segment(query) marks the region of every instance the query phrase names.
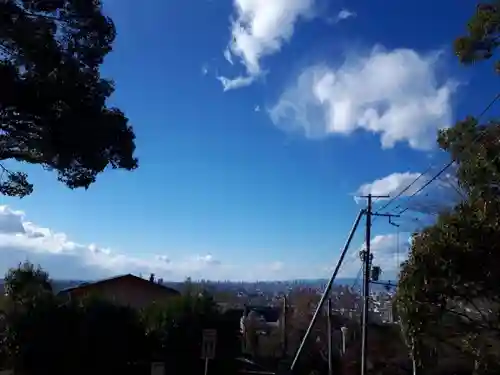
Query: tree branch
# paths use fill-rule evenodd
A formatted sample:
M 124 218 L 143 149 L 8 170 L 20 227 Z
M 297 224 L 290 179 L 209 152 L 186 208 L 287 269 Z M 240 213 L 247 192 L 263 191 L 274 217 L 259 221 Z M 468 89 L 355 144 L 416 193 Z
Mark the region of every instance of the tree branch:
M 478 312 L 482 319 L 484 323 L 490 326 L 491 324 L 489 320 L 483 313 L 470 297 L 467 296 L 461 293 L 458 293 L 458 295 L 461 299 L 462 298 L 469 304 Z

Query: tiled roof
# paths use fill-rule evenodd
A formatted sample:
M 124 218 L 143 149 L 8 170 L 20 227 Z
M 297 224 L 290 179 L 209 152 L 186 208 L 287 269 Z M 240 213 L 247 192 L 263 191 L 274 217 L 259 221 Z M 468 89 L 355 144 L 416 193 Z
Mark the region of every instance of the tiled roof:
M 143 283 L 145 285 L 163 289 L 164 291 L 169 292 L 173 294 L 180 294 L 180 292 L 174 289 L 158 283 L 149 281 L 137 276 L 130 274 L 126 274 L 124 275 L 120 275 L 109 278 L 103 279 L 93 282 L 87 282 L 74 286 L 67 288 L 63 289 L 58 293 L 65 293 L 70 292 L 77 289 L 81 289 L 89 286 L 93 286 L 102 284 L 123 279 L 127 279 L 127 278 L 136 280 Z

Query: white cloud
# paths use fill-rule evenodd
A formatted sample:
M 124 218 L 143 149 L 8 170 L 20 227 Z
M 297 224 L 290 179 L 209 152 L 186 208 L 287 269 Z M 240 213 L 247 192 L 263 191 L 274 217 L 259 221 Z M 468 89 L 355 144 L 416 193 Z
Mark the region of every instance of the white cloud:
M 290 40 L 294 32 L 295 24 L 300 18 L 312 16 L 315 0 L 234 0 L 234 7 L 237 18 L 231 22 L 231 41 L 224 53 L 226 59 L 232 64 L 235 57 L 243 64 L 246 70 L 246 75 L 233 78 L 219 77 L 225 90 L 240 88 L 252 84 L 254 80 L 262 74 L 261 61 L 263 57 L 271 55 L 279 51 L 284 43 Z
M 13 211 L 9 209 L 5 206 L 0 206 L 0 234 L 10 234 L 25 233 L 24 227 L 21 222 L 16 218 L 23 214 L 21 211 Z
M 198 256 L 194 257 L 194 261 L 199 263 L 203 265 L 217 265 L 221 264 L 221 262 L 213 257 L 211 254 L 209 254 L 202 256 Z
M 391 148 L 398 142 L 406 142 L 414 149 L 430 149 L 435 143 L 437 129 L 451 125 L 452 117 L 451 98 L 458 85 L 451 79 L 440 83 L 437 79 L 437 68 L 441 54 L 437 53 L 422 55 L 411 49 L 397 49 L 389 51 L 378 45 L 366 56 L 346 60 L 341 66 L 335 67 L 323 65 L 312 66 L 304 70 L 295 83 L 285 91 L 269 112 L 273 122 L 286 130 L 302 130 L 309 138 L 320 138 L 335 134 L 349 135 L 359 128 L 380 135 L 382 148 Z
M 168 256 L 164 255 L 157 255 L 156 258 L 159 262 L 170 263 L 170 258 Z
M 369 194 L 382 196 L 387 194 L 390 198 L 378 198 L 377 202 L 386 200 L 397 196 L 400 199 L 389 208 L 393 210 L 397 207 L 400 210 L 407 209 L 420 217 L 402 218 L 414 220 L 413 225 L 421 226 L 426 224 L 430 224 L 429 219 L 420 215 L 435 215 L 451 208 L 466 196 L 465 192 L 460 188 L 455 172 L 438 174 L 442 170 L 442 165 L 438 165 L 427 170 L 425 174 L 408 172 L 400 173 L 394 173 L 371 182 L 361 185 L 354 194 L 354 200 L 358 203 L 363 203 L 364 199 L 358 198 Z
M 217 79 L 222 83 L 224 92 L 225 91 L 227 91 L 244 87 L 248 86 L 252 84 L 254 80 L 254 77 L 250 76 L 246 77 L 241 76 L 233 79 L 229 79 L 225 77 L 221 76 L 218 76 Z
M 28 220 L 23 212 L 14 210 L 7 206 L 0 206 L 0 275 L 19 263 L 28 260 L 35 264 L 40 264 L 55 279 L 90 280 L 128 273 L 147 275 L 151 273 L 166 280 L 180 281 L 188 277 L 195 279 L 230 280 L 281 280 L 329 277 L 330 270 L 326 270 L 323 265 L 285 262 L 277 260 L 267 262 L 245 263 L 228 262 L 208 254 L 198 255 L 194 254 L 177 257 L 166 254 L 126 254 L 93 244 L 86 245 L 73 241 L 65 234 L 38 225 Z M 372 240 L 374 252 L 387 269 L 387 264 L 395 264 L 388 249 L 393 242 L 389 237 L 382 241 L 377 236 Z M 356 254 L 347 259 L 342 271 L 342 277 L 354 277 L 359 269 L 359 261 Z
M 381 196 L 386 195 L 390 198 L 400 194 L 409 184 L 414 183 L 411 187 L 402 193 L 401 196 L 409 196 L 415 193 L 429 180 L 429 176 L 422 175 L 419 173 L 404 172 L 406 173 L 393 173 L 387 176 L 369 183 L 364 184 L 358 188 L 355 194 L 355 200 L 359 202 L 359 196 L 365 196 L 369 194 Z
M 353 17 L 356 17 L 356 13 L 353 12 L 346 9 L 342 9 L 339 13 L 337 17 L 338 19 L 343 20 Z
M 373 266 L 381 266 L 382 272 L 381 279 L 390 280 L 394 280 L 399 272 L 400 264 L 407 258 L 410 245 L 410 234 L 401 232 L 400 234 L 394 233 L 374 236 L 371 240 L 371 252 L 373 255 Z M 361 261 L 358 252 L 365 248 L 365 244 L 356 251 L 351 253 L 347 256 L 344 264 L 342 265 L 339 277 L 350 277 L 357 274 L 361 266 Z
M 373 265 L 377 265 L 380 266 L 383 272 L 382 277 L 383 279 L 392 278 L 399 272 L 399 266 L 407 257 L 410 244 L 409 240 L 410 238 L 409 233 L 400 233 L 399 236 L 395 234 L 378 235 L 372 238 L 371 247 L 371 251 L 374 256 Z
M 270 264 L 270 268 L 275 271 L 282 271 L 285 267 L 284 263 L 282 262 L 277 261 Z
M 182 280 L 189 276 L 195 279 L 242 280 L 276 280 L 295 277 L 301 270 L 297 268 L 290 267 L 279 261 L 265 263 L 245 264 L 237 264 L 225 262 L 215 257 L 211 254 L 197 255 L 188 255 L 181 257 L 171 257 L 166 254 L 124 254 L 93 244 L 85 245 L 70 240 L 66 234 L 42 227 L 27 220 L 24 212 L 14 210 L 7 206 L 0 206 L 0 274 L 5 273 L 8 269 L 23 261 L 28 260 L 35 264 L 39 264 L 50 273 L 52 277 L 60 279 L 76 279 L 89 280 L 121 274 L 129 273 L 146 275 L 152 273 L 167 280 Z
M 226 60 L 227 61 L 232 65 L 235 63 L 233 62 L 231 52 L 227 47 L 224 51 L 224 57 Z
M 339 23 L 339 22 L 347 19 L 356 17 L 357 15 L 356 13 L 346 9 L 342 9 L 336 16 L 336 17 L 329 19 L 329 21 L 331 24 L 335 24 Z

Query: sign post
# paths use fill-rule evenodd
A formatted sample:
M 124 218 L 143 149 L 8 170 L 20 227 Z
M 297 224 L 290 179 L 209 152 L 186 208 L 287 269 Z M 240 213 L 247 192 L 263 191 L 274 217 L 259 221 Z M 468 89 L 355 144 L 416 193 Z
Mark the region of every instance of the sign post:
M 217 331 L 214 329 L 204 329 L 203 332 L 202 343 L 201 354 L 201 358 L 205 360 L 204 375 L 207 375 L 208 369 L 208 361 L 215 358 L 215 352 L 217 335 Z

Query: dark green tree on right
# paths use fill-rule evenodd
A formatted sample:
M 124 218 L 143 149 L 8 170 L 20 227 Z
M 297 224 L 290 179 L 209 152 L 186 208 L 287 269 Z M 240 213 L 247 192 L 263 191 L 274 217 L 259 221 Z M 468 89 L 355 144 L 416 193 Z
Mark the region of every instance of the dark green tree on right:
M 409 256 L 401 271 L 397 294 L 397 306 L 405 339 L 414 362 L 414 374 L 427 373 L 443 361 L 443 357 L 452 358 L 475 375 L 498 374 L 500 370 L 500 139 L 500 124 L 496 121 L 484 121 L 473 116 L 468 116 L 451 127 L 440 131 L 438 137 L 439 147 L 447 152 L 455 166 L 457 183 L 464 195 L 462 200 L 450 210 L 439 215 L 435 223 L 414 234 Z M 466 65 L 494 58 L 500 39 L 500 0 L 480 3 L 467 26 L 467 34 L 457 39 L 454 44 L 455 51 L 461 63 Z M 500 65 L 496 62 L 495 67 L 498 73 Z

